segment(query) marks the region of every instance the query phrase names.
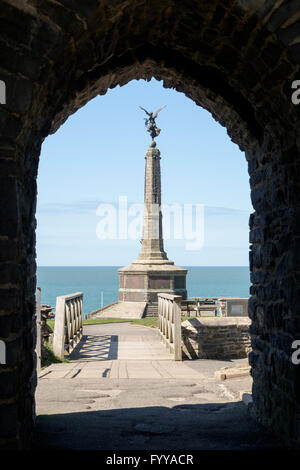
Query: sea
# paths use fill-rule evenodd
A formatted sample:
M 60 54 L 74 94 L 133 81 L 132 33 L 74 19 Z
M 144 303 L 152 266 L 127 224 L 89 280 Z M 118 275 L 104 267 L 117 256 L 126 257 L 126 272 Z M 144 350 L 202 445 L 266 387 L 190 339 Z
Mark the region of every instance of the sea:
M 41 266 L 37 268 L 37 284 L 41 289 L 41 303 L 55 307 L 57 296 L 65 295 L 77 292 L 83 292 L 83 313 L 86 314 L 103 306 L 110 304 L 118 299 L 119 278 L 117 266 L 85 267 L 49 267 Z M 188 298 L 195 297 L 249 297 L 250 277 L 249 267 L 242 266 L 230 267 L 198 267 L 194 266 L 190 267 L 186 266 L 188 270 L 187 279 L 187 284 Z

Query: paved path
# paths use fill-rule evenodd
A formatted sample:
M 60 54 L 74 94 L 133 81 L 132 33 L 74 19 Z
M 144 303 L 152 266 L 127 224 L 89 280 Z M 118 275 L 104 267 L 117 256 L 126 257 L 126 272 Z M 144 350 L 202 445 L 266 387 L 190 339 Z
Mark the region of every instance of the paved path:
M 55 364 L 41 371 L 36 394 L 37 412 L 37 427 L 35 449 L 113 449 L 117 450 L 164 449 L 247 449 L 276 448 L 280 444 L 263 431 L 250 419 L 246 408 L 239 398 L 239 390 L 250 390 L 251 384 L 250 378 L 218 382 L 214 376 L 215 370 L 233 363 L 226 361 L 192 361 L 174 362 L 162 345 L 155 330 L 123 324 L 84 326 L 84 341 L 71 353 L 71 363 Z
M 92 314 L 91 318 L 107 318 L 138 319 L 142 318 L 146 306 L 146 302 L 123 302 L 119 301 L 121 302 L 115 303 L 99 312 Z
M 194 371 L 183 362 L 175 362 L 159 338 L 158 331 L 150 328 L 138 327 L 125 323 L 118 324 L 94 325 L 84 327 L 84 335 L 81 341 L 70 355 L 71 363 L 53 364 L 40 373 L 40 379 L 74 378 L 73 379 L 94 378 L 139 379 L 137 378 L 150 379 L 168 378 L 179 379 L 200 378 L 204 377 L 199 372 Z

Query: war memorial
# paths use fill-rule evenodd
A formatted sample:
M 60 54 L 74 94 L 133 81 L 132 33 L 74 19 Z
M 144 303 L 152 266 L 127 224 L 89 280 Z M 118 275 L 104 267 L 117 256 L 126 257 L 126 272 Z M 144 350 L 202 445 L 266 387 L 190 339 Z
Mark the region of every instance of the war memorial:
M 42 429 L 37 440 L 45 438 L 45 448 L 86 445 L 136 447 L 190 446 L 194 448 L 247 449 L 287 447 L 300 448 L 300 364 L 296 353 L 300 336 L 300 198 L 299 183 L 300 161 L 300 13 L 298 0 L 189 0 L 185 1 L 107 0 L 1 0 L 0 5 L 0 117 L 1 125 L 0 148 L 0 214 L 1 220 L 0 243 L 0 342 L 2 357 L 0 368 L 0 448 L 4 450 L 32 449 L 38 417 Z M 251 281 L 248 309 L 251 341 L 249 360 L 253 385 L 247 411 L 239 397 L 227 401 L 217 393 L 225 389 L 208 379 L 203 391 L 204 374 L 183 362 L 169 361 L 156 343 L 162 361 L 153 360 L 151 332 L 143 343 L 144 363 L 135 368 L 128 343 L 123 350 L 125 361 L 117 364 L 116 330 L 100 329 L 97 335 L 86 328 L 85 353 L 72 362 L 52 364 L 48 375 L 43 377 L 37 372 L 36 263 L 36 214 L 38 166 L 42 143 L 49 135 L 54 134 L 69 117 L 97 95 L 103 95 L 110 89 L 137 79 L 149 80 L 153 77 L 162 81 L 165 87 L 176 89 L 205 109 L 226 129 L 229 136 L 245 155 L 248 167 L 251 198 L 253 209 L 249 222 L 249 258 Z M 153 237 L 146 224 L 141 253 L 128 269 L 120 272 L 120 295 L 155 302 L 158 286 L 172 292 L 185 291 L 185 272 L 167 260 L 160 233 L 160 215 L 150 211 L 149 223 L 158 227 L 158 238 Z M 70 328 L 66 332 L 74 343 L 82 336 L 81 293 L 60 301 L 72 312 L 77 330 L 75 339 Z M 159 150 L 150 143 L 146 161 L 151 175 L 158 178 Z M 140 381 L 139 394 L 129 385 L 121 401 L 123 387 L 116 380 L 128 380 L 128 375 Z M 277 444 L 261 437 L 260 426 L 277 437 Z M 97 343 L 97 361 L 86 360 Z M 115 357 L 107 362 L 99 354 L 100 349 Z M 136 335 L 132 327 L 129 335 L 121 335 L 123 343 Z M 112 409 L 106 414 L 102 400 L 110 400 Z M 163 382 L 174 380 L 171 389 L 160 388 Z M 108 423 L 114 423 L 120 432 L 110 433 Z M 154 377 L 151 383 L 145 377 L 151 368 Z M 150 186 L 158 198 L 161 192 L 149 181 Z M 64 351 L 63 328 L 59 346 Z M 148 424 L 155 414 L 155 426 Z M 91 433 L 86 433 L 87 422 Z
M 142 246 L 141 250 L 137 259 L 128 266 L 119 269 L 120 282 L 119 295 L 119 301 L 131 301 L 146 302 L 152 304 L 157 305 L 157 293 L 162 292 L 180 295 L 183 299 L 187 299 L 186 284 L 186 278 L 187 270 L 178 266 L 174 265 L 174 262 L 169 260 L 164 249 L 163 238 L 161 204 L 161 188 L 160 153 L 154 140 L 160 134 L 160 129 L 157 128 L 155 119 L 162 108 L 154 114 L 145 110 L 148 116 L 145 122 L 147 129 L 151 136 L 152 140 L 146 153 L 145 162 L 144 210 Z

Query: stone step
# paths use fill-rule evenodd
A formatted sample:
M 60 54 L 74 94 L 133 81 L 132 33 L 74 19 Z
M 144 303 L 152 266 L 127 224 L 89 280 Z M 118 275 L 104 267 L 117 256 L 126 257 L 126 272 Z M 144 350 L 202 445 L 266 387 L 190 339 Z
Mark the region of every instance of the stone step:
M 150 305 L 148 304 L 145 310 L 143 317 L 157 317 L 158 315 L 158 306 L 156 305 Z

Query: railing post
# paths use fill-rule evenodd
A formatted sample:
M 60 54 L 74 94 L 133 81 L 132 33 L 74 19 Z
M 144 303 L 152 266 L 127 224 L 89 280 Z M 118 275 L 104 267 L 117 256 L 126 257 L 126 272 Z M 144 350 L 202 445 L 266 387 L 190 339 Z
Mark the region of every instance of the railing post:
M 75 299 L 71 299 L 69 302 L 70 306 L 70 317 L 71 329 L 70 327 L 71 334 L 72 346 L 73 344 L 76 328 L 75 324 L 76 320 L 76 310 Z
M 72 350 L 80 340 L 82 336 L 82 327 L 83 321 L 82 317 L 83 307 L 83 294 L 79 292 L 73 294 L 57 297 L 53 344 L 53 350 L 56 356 L 62 358 L 64 357 L 65 347 L 70 354 Z
M 81 295 L 80 300 L 80 340 L 82 336 L 83 322 L 83 295 Z
M 64 357 L 65 333 L 65 299 L 62 297 L 57 297 L 56 302 L 55 324 L 54 327 L 53 346 L 53 350 L 54 354 L 60 358 Z
M 159 332 L 161 337 L 169 351 L 174 354 L 174 360 L 182 360 L 181 333 L 181 303 L 182 297 L 180 296 L 161 293 L 162 294 L 158 294 L 158 314 Z
M 181 323 L 181 298 L 176 298 L 173 303 L 174 309 L 174 339 L 173 337 L 174 345 L 174 355 L 175 361 L 181 361 L 182 359 L 182 348 L 181 341 L 182 343 Z
M 36 346 L 37 366 L 37 372 L 39 373 L 41 369 L 41 288 L 37 286 L 36 295 Z

